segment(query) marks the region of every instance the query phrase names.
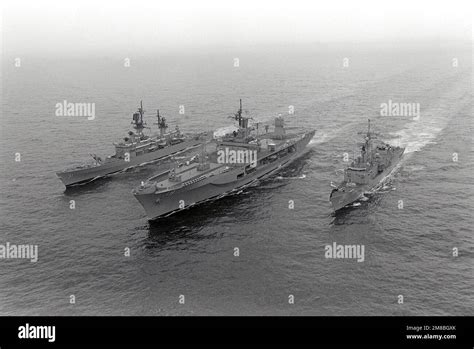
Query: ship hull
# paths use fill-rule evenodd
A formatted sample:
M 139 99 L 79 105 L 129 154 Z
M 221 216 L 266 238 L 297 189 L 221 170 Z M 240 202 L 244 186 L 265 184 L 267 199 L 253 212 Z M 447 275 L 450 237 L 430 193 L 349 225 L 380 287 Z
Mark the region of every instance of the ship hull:
M 144 163 L 155 161 L 196 146 L 203 144 L 203 140 L 197 140 L 193 139 L 145 154 L 133 157 L 127 162 L 122 159 L 108 159 L 100 165 L 91 167 L 59 172 L 56 174 L 66 187 L 77 185 L 85 184 L 99 178 L 119 172 L 125 169 L 137 166 Z
M 245 175 L 241 180 L 231 180 L 227 181 L 226 178 L 235 178 L 237 172 L 242 171 L 238 168 L 226 174 L 222 178 L 218 179 L 210 177 L 205 180 L 183 188 L 170 192 L 163 193 L 159 192 L 154 192 L 142 193 L 134 191 L 134 195 L 143 207 L 148 217 L 152 220 L 173 214 L 205 201 L 214 200 L 223 197 L 248 186 L 259 180 L 266 178 L 279 171 L 309 150 L 306 146 L 314 135 L 314 131 L 307 133 L 301 140 L 296 143 L 296 151 L 274 162 L 264 165 L 259 165 L 253 173 Z
M 399 152 L 395 153 L 390 166 L 380 173 L 366 184 L 362 185 L 358 185 L 353 187 L 347 186 L 344 184 L 332 190 L 330 197 L 330 201 L 334 210 L 337 211 L 353 203 L 363 197 L 365 193 L 371 192 L 384 182 L 388 176 L 393 171 L 400 161 L 405 149 L 401 149 Z

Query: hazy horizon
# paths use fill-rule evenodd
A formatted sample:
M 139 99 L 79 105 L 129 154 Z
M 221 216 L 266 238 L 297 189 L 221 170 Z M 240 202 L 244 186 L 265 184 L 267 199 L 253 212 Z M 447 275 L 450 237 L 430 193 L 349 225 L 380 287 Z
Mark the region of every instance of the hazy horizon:
M 340 1 L 321 4 L 308 1 L 218 1 L 208 0 L 196 2 L 184 0 L 163 3 L 146 1 L 129 2 L 121 1 L 108 1 L 101 3 L 86 1 L 7 1 L 2 6 L 2 42 L 3 54 L 16 56 L 36 54 L 61 56 L 74 55 L 141 55 L 151 53 L 208 50 L 221 49 L 230 51 L 269 46 L 289 47 L 331 45 L 353 45 L 375 43 L 389 47 L 393 45 L 427 43 L 463 46 L 472 41 L 472 5 L 467 1 L 452 2 L 426 1 L 412 2 L 405 0 L 392 3 L 368 0 L 356 2 Z

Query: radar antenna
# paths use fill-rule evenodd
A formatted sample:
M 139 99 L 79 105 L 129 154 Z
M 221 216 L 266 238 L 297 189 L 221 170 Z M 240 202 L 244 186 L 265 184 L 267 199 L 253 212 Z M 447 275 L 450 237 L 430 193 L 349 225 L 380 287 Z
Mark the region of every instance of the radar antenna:
M 166 118 L 161 116 L 160 117 L 159 109 L 157 109 L 157 116 L 156 114 L 157 120 L 157 124 L 160 130 L 160 136 L 163 136 L 166 131 L 166 130 L 168 127 L 168 125 L 166 123 Z
M 140 101 L 140 106 L 138 109 L 138 111 L 133 114 L 131 124 L 133 124 L 133 127 L 137 130 L 138 134 L 141 134 L 145 124 L 146 124 L 143 120 L 144 111 L 142 103 L 142 101 Z
M 236 113 L 233 116 L 229 116 L 235 119 L 239 124 L 239 128 L 247 129 L 248 127 L 248 120 L 253 118 L 250 117 L 242 116 L 243 111 L 242 106 L 242 99 L 239 100 L 240 103 L 239 108 Z M 246 111 L 246 114 L 248 114 L 248 111 Z

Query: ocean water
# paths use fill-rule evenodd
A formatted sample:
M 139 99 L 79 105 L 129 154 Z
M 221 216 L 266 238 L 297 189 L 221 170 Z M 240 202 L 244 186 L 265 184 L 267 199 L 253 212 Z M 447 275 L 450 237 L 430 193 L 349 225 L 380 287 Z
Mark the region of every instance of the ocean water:
M 74 58 L 23 56 L 21 66 L 15 68 L 13 58 L 4 55 L 2 71 L 1 175 L 0 198 L 1 209 L 0 244 L 38 244 L 38 262 L 16 259 L 0 259 L 0 315 L 472 315 L 474 310 L 473 238 L 472 48 L 431 46 L 407 47 L 366 45 L 361 47 L 314 46 L 285 49 L 274 47 L 132 57 L 130 67 L 124 67 L 123 57 L 112 56 Z M 286 115 L 286 125 L 317 129 L 308 152 L 282 172 L 238 194 L 204 204 L 162 220 L 150 223 L 130 191 L 157 170 L 156 165 L 143 166 L 66 192 L 54 172 L 87 160 L 89 152 L 104 155 L 113 153 L 112 143 L 124 136 L 139 101 L 143 100 L 150 126 L 157 107 L 174 124 L 188 132 L 228 127 L 233 121 L 227 117 L 237 109 L 239 97 L 255 121 L 269 122 L 278 114 Z M 407 148 L 405 156 L 384 187 L 358 206 L 334 215 L 329 204 L 330 182 L 343 179 L 335 171 L 344 167 L 343 153 L 353 156 L 369 118 L 382 139 Z M 55 116 L 55 105 L 64 101 L 96 103 L 96 118 Z M 365 261 L 325 258 L 325 245 L 357 244 L 365 246 Z M 387 102 L 420 103 L 420 120 L 407 116 L 380 116 L 380 105 Z M 69 200 L 75 200 L 76 209 L 69 209 Z M 295 115 L 288 115 L 289 106 L 294 106 Z M 15 162 L 15 153 L 21 153 L 21 162 Z M 179 295 L 185 295 L 185 304 L 179 304 Z M 124 248 L 130 248 L 130 257 L 124 256 Z M 76 303 L 70 305 L 70 295 L 75 295 Z M 294 209 L 289 209 L 289 200 L 294 200 Z M 289 295 L 294 295 L 294 304 L 289 304 Z M 458 248 L 459 256 L 453 256 L 453 248 Z M 403 304 L 398 303 L 398 295 L 403 295 Z M 186 114 L 178 114 L 181 104 Z M 241 254 L 234 256 L 236 246 Z

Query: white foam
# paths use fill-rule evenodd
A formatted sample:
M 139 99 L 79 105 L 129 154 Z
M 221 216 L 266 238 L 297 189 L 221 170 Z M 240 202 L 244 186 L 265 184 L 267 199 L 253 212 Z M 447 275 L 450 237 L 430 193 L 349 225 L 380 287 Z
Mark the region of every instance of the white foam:
M 406 147 L 405 154 L 409 154 L 420 151 L 427 145 L 436 143 L 436 139 L 444 128 L 445 129 L 452 117 L 462 108 L 471 103 L 471 99 L 465 93 L 465 84 L 461 81 L 452 89 L 437 98 L 436 102 L 428 106 L 431 108 L 422 108 L 427 105 L 422 103 L 421 115 L 418 121 L 413 120 L 407 123 L 403 129 L 393 134 L 399 138 L 393 144 Z
M 215 131 L 214 132 L 214 137 L 221 137 L 225 135 L 226 134 L 231 133 L 238 130 L 238 127 L 234 125 L 229 125 L 231 126 L 227 126 L 219 128 Z
M 311 146 L 318 144 L 320 144 L 328 141 L 335 137 L 336 133 L 334 131 L 333 133 L 329 132 L 325 132 L 318 130 L 310 141 L 308 145 Z
M 391 143 L 405 147 L 405 154 L 407 154 L 419 151 L 427 145 L 435 143 L 435 140 L 438 135 L 444 128 L 446 126 L 447 120 L 441 120 L 438 122 L 432 120 L 424 122 L 420 120 L 421 121 L 408 123 L 405 128 L 394 133 L 398 137 L 396 141 Z

